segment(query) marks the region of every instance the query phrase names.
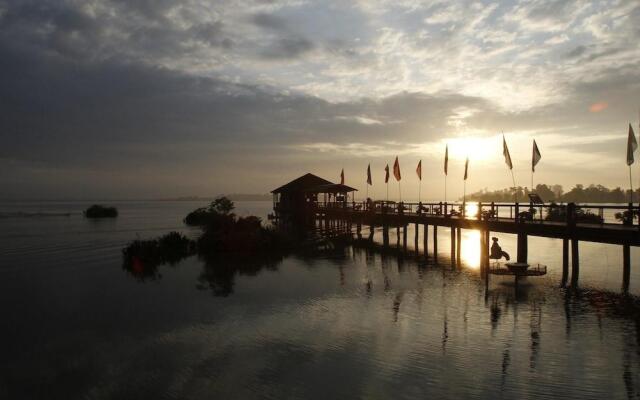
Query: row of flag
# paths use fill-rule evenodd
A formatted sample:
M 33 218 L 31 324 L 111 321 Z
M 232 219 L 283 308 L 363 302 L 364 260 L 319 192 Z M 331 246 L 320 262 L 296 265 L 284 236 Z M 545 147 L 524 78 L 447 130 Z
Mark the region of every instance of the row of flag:
M 535 168 L 541 159 L 542 155 L 534 139 L 533 143 L 532 156 L 532 172 L 535 172 Z M 507 165 L 510 170 L 512 170 L 513 166 L 506 140 L 503 135 L 503 154 Z M 393 166 L 393 177 L 399 182 L 401 179 L 401 171 L 398 157 L 396 156 Z M 448 146 L 446 144 L 444 162 L 444 174 L 448 176 L 448 163 L 449 159 L 448 152 Z M 422 180 L 422 162 L 420 159 L 416 168 L 416 173 L 420 181 Z M 372 185 L 372 176 L 370 164 L 367 167 L 367 178 L 366 182 L 368 185 Z M 385 167 L 385 183 L 388 183 L 390 176 L 390 169 L 388 163 Z M 464 180 L 467 180 L 468 174 L 469 159 L 467 156 L 465 163 Z M 340 176 L 341 180 L 341 184 L 344 184 L 344 169 L 342 169 Z M 635 142 L 635 136 L 633 136 L 634 146 L 634 151 L 637 147 L 637 142 Z M 631 153 L 631 158 L 633 161 L 633 154 Z M 630 136 L 632 131 L 630 125 Z

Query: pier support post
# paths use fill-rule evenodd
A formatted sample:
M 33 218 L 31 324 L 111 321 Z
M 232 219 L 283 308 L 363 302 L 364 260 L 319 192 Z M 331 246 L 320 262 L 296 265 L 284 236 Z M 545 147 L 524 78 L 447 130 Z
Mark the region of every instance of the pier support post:
M 409 224 L 404 224 L 403 227 L 403 251 L 406 252 L 407 250 L 407 236 L 408 234 L 407 229 Z
M 460 268 L 461 266 L 461 228 L 457 228 L 456 237 L 456 255 L 457 267 Z
M 480 244 L 480 267 L 481 275 L 484 274 L 485 268 L 487 267 L 485 264 L 485 253 L 486 249 L 485 240 L 485 232 L 482 230 L 480 230 L 479 242 Z
M 417 256 L 419 253 L 419 227 L 418 223 L 415 223 L 414 228 L 415 228 L 414 239 L 414 246 L 416 254 Z
M 577 239 L 573 238 L 571 241 L 571 262 L 572 266 L 571 277 L 571 285 L 574 289 L 578 284 L 579 274 L 579 247 Z
M 423 226 L 423 248 L 425 259 L 429 258 L 428 257 L 428 226 L 429 225 L 425 224 Z
M 438 250 L 437 241 L 438 243 L 437 236 L 437 225 L 434 225 L 433 228 L 433 252 L 434 262 L 437 263 L 438 259 Z
M 622 289 L 625 294 L 628 293 L 630 281 L 630 246 L 625 244 L 623 247 L 623 282 Z
M 563 237 L 562 252 L 562 276 L 561 287 L 566 287 L 568 279 L 569 269 L 569 239 Z
M 451 236 L 451 266 L 455 268 L 456 262 L 456 254 L 455 250 L 456 248 L 456 230 L 453 226 L 450 228 Z
M 517 238 L 517 262 L 522 263 L 528 263 L 528 238 L 526 234 L 522 233 L 518 233 Z
M 388 247 L 389 245 L 389 225 L 385 223 L 383 226 L 383 245 L 384 247 Z

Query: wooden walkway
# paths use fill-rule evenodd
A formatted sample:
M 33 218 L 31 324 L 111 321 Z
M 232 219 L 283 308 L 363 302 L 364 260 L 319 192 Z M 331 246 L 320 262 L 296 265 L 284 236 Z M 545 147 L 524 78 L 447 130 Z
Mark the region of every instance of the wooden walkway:
M 434 254 L 437 255 L 437 227 L 450 227 L 451 243 L 451 264 L 460 266 L 461 229 L 480 230 L 481 268 L 488 273 L 490 237 L 491 232 L 514 234 L 518 236 L 517 262 L 528 262 L 528 236 L 546 237 L 563 240 L 563 272 L 562 285 L 566 284 L 569 277 L 569 259 L 571 259 L 571 286 L 577 285 L 579 273 L 579 241 L 585 241 L 621 245 L 623 253 L 623 291 L 628 291 L 630 272 L 630 246 L 640 246 L 640 227 L 636 221 L 640 212 L 640 207 L 632 205 L 578 205 L 571 203 L 564 205 L 539 205 L 511 203 L 507 204 L 457 203 L 399 203 L 383 201 L 365 203 L 348 202 L 319 202 L 309 206 L 310 215 L 320 228 L 340 224 L 351 230 L 353 226 L 359 234 L 367 225 L 372 239 L 375 227 L 382 227 L 384 246 L 389 244 L 389 230 L 395 228 L 399 243 L 401 230 L 405 250 L 407 245 L 407 225 L 415 224 L 415 246 L 418 251 L 418 231 L 423 226 L 423 248 L 426 256 L 428 245 L 428 225 L 433 226 L 433 238 Z

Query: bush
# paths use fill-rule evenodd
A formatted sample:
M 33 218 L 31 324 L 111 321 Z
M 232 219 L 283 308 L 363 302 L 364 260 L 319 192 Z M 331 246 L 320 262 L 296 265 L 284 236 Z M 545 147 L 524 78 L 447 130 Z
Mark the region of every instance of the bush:
M 118 210 L 114 207 L 109 207 L 101 205 L 94 204 L 85 210 L 83 213 L 86 218 L 114 218 L 118 216 Z
M 203 226 L 208 225 L 225 226 L 231 224 L 233 221 L 235 216 L 232 212 L 234 208 L 234 203 L 225 197 L 219 197 L 212 202 L 208 207 L 199 208 L 189 213 L 184 219 L 184 223 L 190 226 Z
M 124 259 L 123 268 L 142 280 L 149 278 L 157 278 L 157 267 L 164 263 L 174 264 L 186 257 L 195 253 L 195 243 L 185 236 L 177 232 L 171 232 L 156 239 L 144 240 L 135 240 L 129 244 L 122 250 Z
M 567 206 L 551 203 L 547 216 L 546 215 L 545 220 L 549 221 L 562 222 L 566 222 L 567 218 Z M 600 224 L 604 222 L 602 217 L 593 213 L 588 210 L 584 210 L 579 208 L 575 212 L 575 221 L 579 223 L 596 223 Z

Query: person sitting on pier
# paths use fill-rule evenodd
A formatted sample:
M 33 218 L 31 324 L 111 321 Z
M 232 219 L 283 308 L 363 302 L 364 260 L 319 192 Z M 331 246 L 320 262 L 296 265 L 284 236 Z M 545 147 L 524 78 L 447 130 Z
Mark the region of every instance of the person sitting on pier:
M 493 243 L 490 250 L 490 258 L 493 259 L 500 260 L 503 256 L 509 262 L 510 258 L 509 254 L 502 250 L 501 246 L 498 243 L 498 238 L 496 237 L 492 237 Z

